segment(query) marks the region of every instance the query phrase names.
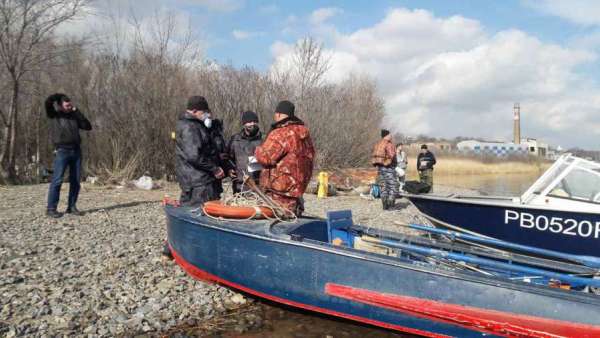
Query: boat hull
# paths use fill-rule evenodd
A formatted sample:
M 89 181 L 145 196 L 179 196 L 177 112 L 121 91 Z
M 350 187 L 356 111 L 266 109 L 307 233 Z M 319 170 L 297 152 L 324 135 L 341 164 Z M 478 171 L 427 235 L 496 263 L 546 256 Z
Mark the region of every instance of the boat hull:
M 597 300 L 576 296 L 561 290 L 551 290 L 530 286 L 520 289 L 514 284 L 464 276 L 451 271 L 433 271 L 398 262 L 379 255 L 361 253 L 357 250 L 338 248 L 309 241 L 294 241 L 262 232 L 260 227 L 247 232 L 244 228 L 226 227 L 204 217 L 189 217 L 182 209 L 167 207 L 168 241 L 177 262 L 192 276 L 221 283 L 248 293 L 285 304 L 409 333 L 434 337 L 452 336 L 457 337 L 503 336 L 519 334 L 525 336 L 589 336 L 600 335 L 600 305 Z
M 494 238 L 509 242 L 557 251 L 570 254 L 600 257 L 600 214 L 592 213 L 562 211 L 531 207 L 520 204 L 506 202 L 498 203 L 466 199 L 440 197 L 432 195 L 405 195 L 422 214 L 436 225 L 449 228 Z

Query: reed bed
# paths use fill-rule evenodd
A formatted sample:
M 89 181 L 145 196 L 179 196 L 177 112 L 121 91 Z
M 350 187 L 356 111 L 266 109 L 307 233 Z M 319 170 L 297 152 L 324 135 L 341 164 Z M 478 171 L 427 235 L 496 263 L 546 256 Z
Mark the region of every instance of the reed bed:
M 496 161 L 482 161 L 477 159 L 448 157 L 438 157 L 434 170 L 435 174 L 448 175 L 472 175 L 515 174 L 540 173 L 547 169 L 552 163 L 543 161 L 520 161 L 516 160 Z M 409 157 L 408 175 L 416 175 L 416 157 Z

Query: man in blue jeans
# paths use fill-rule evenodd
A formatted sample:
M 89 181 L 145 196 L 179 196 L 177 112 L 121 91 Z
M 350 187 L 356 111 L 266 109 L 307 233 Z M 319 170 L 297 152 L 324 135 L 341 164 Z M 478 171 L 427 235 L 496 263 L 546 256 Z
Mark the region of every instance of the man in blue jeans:
M 80 188 L 81 170 L 82 159 L 80 146 L 81 140 L 79 129 L 88 130 L 92 129 L 91 123 L 78 109 L 74 107 L 69 97 L 64 94 L 57 93 L 50 96 L 46 99 L 45 104 L 47 115 L 49 119 L 49 133 L 55 148 L 55 157 L 53 167 L 53 174 L 49 189 L 46 215 L 53 218 L 57 218 L 63 216 L 57 210 L 63 178 L 66 168 L 69 167 L 69 189 L 68 206 L 65 212 L 79 216 L 83 214 L 77 209 L 76 204 Z

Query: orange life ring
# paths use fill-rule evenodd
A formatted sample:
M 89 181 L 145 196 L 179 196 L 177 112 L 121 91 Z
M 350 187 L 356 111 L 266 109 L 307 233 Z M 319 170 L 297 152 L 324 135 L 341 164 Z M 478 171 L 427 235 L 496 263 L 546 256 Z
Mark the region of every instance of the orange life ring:
M 253 218 L 256 219 L 273 218 L 274 216 L 272 209 L 265 207 L 234 206 L 226 205 L 219 201 L 208 201 L 204 203 L 203 208 L 204 212 L 209 215 L 215 217 L 219 217 L 235 219 L 249 219 Z

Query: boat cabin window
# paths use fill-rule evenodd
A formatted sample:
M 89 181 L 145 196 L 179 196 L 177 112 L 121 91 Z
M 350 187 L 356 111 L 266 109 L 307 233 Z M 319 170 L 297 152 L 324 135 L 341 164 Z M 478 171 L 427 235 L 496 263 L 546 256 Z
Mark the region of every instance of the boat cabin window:
M 569 172 L 550 192 L 548 196 L 568 198 L 585 201 L 590 201 L 600 203 L 600 169 L 596 169 L 580 168 L 578 167 Z
M 562 163 L 551 172 L 542 180 L 535 183 L 537 186 L 535 191 L 533 192 L 536 194 L 540 194 L 553 182 L 557 179 L 560 174 L 564 172 L 564 170 L 568 167 L 569 163 Z

